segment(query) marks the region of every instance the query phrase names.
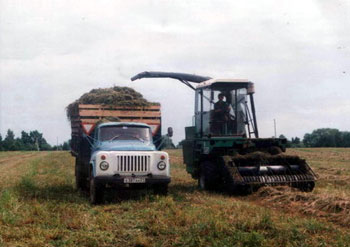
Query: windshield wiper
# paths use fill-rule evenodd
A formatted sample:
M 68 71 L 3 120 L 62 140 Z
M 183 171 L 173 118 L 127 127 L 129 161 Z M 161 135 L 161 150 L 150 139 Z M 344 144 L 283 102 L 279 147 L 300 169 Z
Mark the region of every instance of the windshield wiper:
M 141 138 L 136 136 L 131 136 L 137 139 L 142 142 L 145 142 L 145 140 Z
M 129 134 L 120 134 L 115 136 L 112 138 L 108 140 L 111 141 L 112 141 L 120 137 L 121 136 L 129 136 L 134 138 L 142 142 L 143 142 L 147 141 L 143 139 L 137 136 L 136 136 Z
M 108 140 L 110 141 L 114 141 L 112 140 L 116 139 L 122 135 L 120 134 L 118 135 L 117 135 L 113 137 L 110 139 Z

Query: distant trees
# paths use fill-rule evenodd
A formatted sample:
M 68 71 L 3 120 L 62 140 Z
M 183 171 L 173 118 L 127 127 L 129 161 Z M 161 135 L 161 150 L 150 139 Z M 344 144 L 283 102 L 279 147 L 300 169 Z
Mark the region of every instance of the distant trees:
M 295 137 L 293 138 L 292 136 L 291 140 L 287 140 L 287 147 L 293 147 L 295 148 L 302 147 L 304 146 L 299 137 Z
M 299 137 L 295 137 L 290 140 L 287 139 L 284 135 L 280 135 L 279 138 L 286 138 L 287 140 L 287 147 L 350 147 L 350 132 L 346 131 L 339 131 L 338 129 L 326 128 L 321 128 L 312 131 L 312 133 L 306 133 L 304 136 L 302 142 Z
M 70 150 L 70 140 L 65 142 L 64 143 L 57 146 L 56 145 L 52 147 L 52 150 Z
M 26 151 L 37 150 L 69 150 L 70 146 L 69 141 L 66 142 L 61 145 L 52 147 L 47 142 L 43 136 L 43 134 L 36 130 L 32 131 L 28 133 L 24 131 L 21 132 L 21 137 L 15 138 L 14 132 L 9 129 L 4 139 L 0 136 L 0 151 L 15 151 L 22 150 Z
M 291 143 L 295 145 L 299 145 L 301 142 L 300 138 L 296 137 L 291 139 Z
M 346 131 L 339 131 L 338 129 L 324 128 L 320 128 L 322 129 L 317 129 L 312 132 L 313 133 L 308 133 L 304 135 L 303 144 L 307 147 L 350 147 L 350 132 Z
M 70 140 L 65 142 L 64 142 L 62 146 L 62 150 L 70 150 Z
M 2 137 L 0 133 L 0 151 L 4 151 L 3 150 Z
M 9 129 L 7 132 L 7 134 L 2 144 L 4 150 L 8 150 L 11 151 L 16 150 L 16 145 L 17 147 L 15 140 L 15 136 L 13 131 Z

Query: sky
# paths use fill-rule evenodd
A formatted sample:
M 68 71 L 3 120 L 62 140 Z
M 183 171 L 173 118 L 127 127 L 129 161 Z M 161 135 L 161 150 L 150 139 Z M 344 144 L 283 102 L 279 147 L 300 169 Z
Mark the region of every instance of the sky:
M 283 134 L 289 138 L 296 136 L 300 138 L 318 128 L 334 128 L 350 132 L 350 2 L 346 0 L 244 1 L 237 0 L 207 1 L 137 0 L 129 1 L 101 0 L 97 1 L 31 0 L 0 0 L 0 132 L 4 139 L 8 129 L 13 130 L 18 137 L 21 131 L 39 130 L 50 144 L 62 143 L 70 138 L 70 124 L 66 117 L 65 107 L 91 89 L 109 87 L 114 85 L 132 87 L 144 95 L 145 99 L 162 103 L 163 132 L 171 125 L 174 130 L 174 143 L 184 139 L 184 126 L 191 126 L 194 107 L 194 92 L 183 84 L 171 79 L 147 79 L 131 82 L 129 78 L 142 71 L 165 71 L 191 73 L 218 78 L 245 78 L 255 83 L 255 97 L 260 137 L 270 137 L 274 135 L 274 118 L 277 124 L 277 135 Z

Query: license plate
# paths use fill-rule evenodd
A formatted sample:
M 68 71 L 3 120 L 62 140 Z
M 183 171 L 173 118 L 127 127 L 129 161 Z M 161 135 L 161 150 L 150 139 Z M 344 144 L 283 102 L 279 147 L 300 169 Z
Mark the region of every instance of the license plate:
M 144 178 L 124 178 L 124 183 L 145 183 L 146 181 L 146 179 Z

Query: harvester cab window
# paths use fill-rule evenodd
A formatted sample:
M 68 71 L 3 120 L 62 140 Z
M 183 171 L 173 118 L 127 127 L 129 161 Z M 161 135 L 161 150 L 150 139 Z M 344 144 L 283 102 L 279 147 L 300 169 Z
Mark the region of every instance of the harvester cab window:
M 231 99 L 232 109 L 236 109 L 230 114 L 234 116 L 235 124 L 236 128 L 238 128 L 234 131 L 239 135 L 243 135 L 246 133 L 245 124 L 247 118 L 246 113 L 247 115 L 247 90 L 245 88 L 234 90 L 231 91 L 231 93 L 232 101 Z
M 203 90 L 198 90 L 196 91 L 195 100 L 196 98 L 195 107 L 195 114 L 194 118 L 196 129 L 196 133 L 201 133 L 204 135 L 208 135 L 210 132 L 210 127 L 209 123 L 211 111 L 213 108 L 213 101 L 211 100 L 212 94 L 211 90 L 207 89 Z
M 150 133 L 150 128 L 137 126 L 108 126 L 104 127 L 101 127 L 99 131 L 99 140 L 101 141 L 132 140 L 138 140 L 144 142 L 150 142 L 152 138 L 151 131 Z
M 203 108 L 202 113 L 203 131 L 204 133 L 208 133 L 209 131 L 209 127 L 210 111 L 212 107 L 212 103 L 210 99 L 211 91 L 209 90 L 203 90 Z
M 246 135 L 246 128 L 247 94 L 247 90 L 244 88 L 231 90 L 225 89 L 218 89 L 204 88 L 206 89 L 197 90 L 196 95 L 196 105 L 195 124 L 197 133 L 200 133 L 205 136 L 209 135 L 214 136 Z
M 233 123 L 234 117 L 232 109 L 231 96 L 229 91 L 216 90 L 212 90 L 213 97 L 212 102 L 213 107 L 210 113 L 210 135 L 233 135 Z

